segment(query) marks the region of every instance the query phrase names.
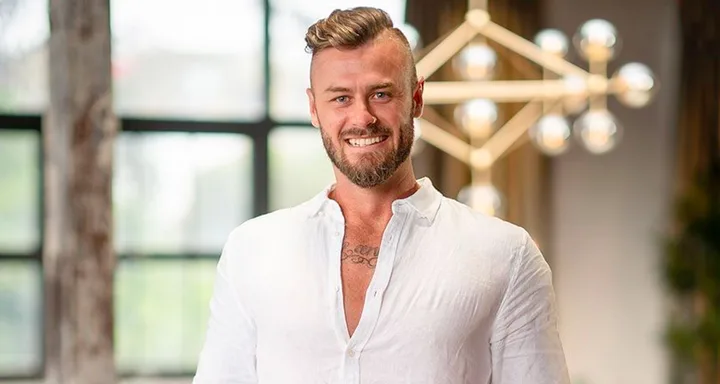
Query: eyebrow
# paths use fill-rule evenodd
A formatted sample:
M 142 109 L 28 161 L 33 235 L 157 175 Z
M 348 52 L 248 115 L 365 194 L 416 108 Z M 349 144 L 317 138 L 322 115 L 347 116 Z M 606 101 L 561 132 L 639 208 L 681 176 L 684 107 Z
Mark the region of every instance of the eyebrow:
M 325 92 L 328 93 L 348 93 L 352 91 L 348 88 L 339 86 L 331 86 L 327 88 L 326 87 Z M 393 88 L 393 82 L 383 82 L 381 83 L 375 84 L 369 87 L 369 90 L 372 91 L 379 90 L 377 89 Z
M 331 86 L 327 88 L 326 88 L 325 92 L 328 93 L 345 93 L 350 92 L 350 89 L 345 87 L 335 86 Z
M 374 91 L 375 90 L 389 88 L 393 88 L 394 84 L 391 82 L 384 82 L 372 86 L 371 85 L 370 90 Z

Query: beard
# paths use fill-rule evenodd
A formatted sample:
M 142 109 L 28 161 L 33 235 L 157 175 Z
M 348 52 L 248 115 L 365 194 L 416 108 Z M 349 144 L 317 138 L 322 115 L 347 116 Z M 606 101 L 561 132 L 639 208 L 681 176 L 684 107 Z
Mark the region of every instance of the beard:
M 414 139 L 414 130 L 412 116 L 400 126 L 399 146 L 389 151 L 376 151 L 365 154 L 354 163 L 349 160 L 344 152 L 342 144 L 338 148 L 334 145 L 332 140 L 321 127 L 320 129 L 324 147 L 332 163 L 354 184 L 363 188 L 375 187 L 387 181 L 408 158 L 411 152 Z M 392 129 L 378 124 L 374 124 L 365 128 L 350 128 L 340 133 L 341 142 L 345 141 L 344 136 L 387 136 L 387 140 L 391 140 Z

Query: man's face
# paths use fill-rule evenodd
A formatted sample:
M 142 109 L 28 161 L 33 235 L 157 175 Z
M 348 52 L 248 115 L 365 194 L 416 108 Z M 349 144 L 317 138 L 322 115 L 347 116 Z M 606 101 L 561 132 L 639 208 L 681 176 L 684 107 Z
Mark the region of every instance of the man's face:
M 318 53 L 314 58 L 311 73 L 312 88 L 308 94 L 313 125 L 320 128 L 325 148 L 335 167 L 353 183 L 361 187 L 372 187 L 384 183 L 410 155 L 414 134 L 413 119 L 422 113 L 422 82 L 410 85 L 408 61 L 400 43 L 388 37 L 381 37 L 358 48 L 341 50 L 333 48 L 328 48 Z

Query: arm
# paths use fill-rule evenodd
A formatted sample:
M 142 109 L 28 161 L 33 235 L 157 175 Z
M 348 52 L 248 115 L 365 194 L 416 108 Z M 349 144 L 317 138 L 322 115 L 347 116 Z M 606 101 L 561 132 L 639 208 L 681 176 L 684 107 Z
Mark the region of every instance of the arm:
M 515 258 L 509 283 L 497 315 L 491 339 L 492 366 L 492 384 L 570 384 L 563 350 L 557 328 L 557 318 L 554 293 L 550 268 L 532 239 L 526 232 L 524 242 Z
M 205 342 L 200 355 L 197 371 L 192 384 L 257 384 L 255 360 L 256 332 L 253 320 L 237 294 L 235 286 L 231 282 L 230 278 L 231 274 L 228 265 L 231 259 L 238 256 L 237 241 L 233 241 L 232 234 L 223 251 L 218 264 L 214 289 L 210 303 L 210 313 Z

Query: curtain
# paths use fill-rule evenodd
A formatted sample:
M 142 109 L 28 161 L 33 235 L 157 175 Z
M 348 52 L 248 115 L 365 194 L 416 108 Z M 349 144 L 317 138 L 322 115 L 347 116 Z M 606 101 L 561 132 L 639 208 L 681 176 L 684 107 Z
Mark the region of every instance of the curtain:
M 711 165 L 718 162 L 720 143 L 718 142 L 720 126 L 720 30 L 720 2 L 713 0 L 679 0 L 683 44 L 681 64 L 682 71 L 681 75 L 680 116 L 678 125 L 676 173 L 677 181 L 677 192 L 681 194 L 698 175 L 710 171 Z
M 669 346 L 673 353 L 672 368 L 674 382 L 691 382 L 705 384 L 720 382 L 720 350 L 717 345 L 719 327 L 716 321 L 716 315 L 719 308 L 715 293 L 707 287 L 717 286 L 717 272 L 707 267 L 705 247 L 716 247 L 717 233 L 717 199 L 720 189 L 720 32 L 720 3 L 716 0 L 681 0 L 679 5 L 682 40 L 681 77 L 676 145 L 675 192 L 677 199 L 674 208 L 675 216 L 671 226 L 676 233 L 667 240 L 671 245 L 666 252 L 665 265 L 665 282 L 675 295 L 671 315 Z M 698 281 L 689 291 L 681 278 L 690 272 Z M 694 324 L 704 324 L 704 330 L 698 330 Z M 697 184 L 699 179 L 710 183 Z M 694 248 L 683 244 L 695 244 Z M 684 339 L 676 335 L 685 335 Z

